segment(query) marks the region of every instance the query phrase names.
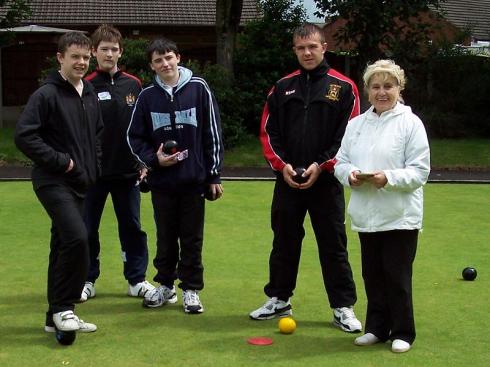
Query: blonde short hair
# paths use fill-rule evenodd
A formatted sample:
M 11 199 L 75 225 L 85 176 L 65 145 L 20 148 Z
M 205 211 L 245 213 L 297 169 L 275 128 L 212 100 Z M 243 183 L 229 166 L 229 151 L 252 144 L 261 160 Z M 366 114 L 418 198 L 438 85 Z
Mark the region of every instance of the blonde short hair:
M 392 76 L 396 80 L 401 92 L 404 88 L 406 83 L 405 71 L 392 60 L 378 60 L 372 64 L 368 65 L 365 71 L 363 76 L 364 86 L 367 90 L 370 81 L 373 75 L 381 75 L 385 80 Z

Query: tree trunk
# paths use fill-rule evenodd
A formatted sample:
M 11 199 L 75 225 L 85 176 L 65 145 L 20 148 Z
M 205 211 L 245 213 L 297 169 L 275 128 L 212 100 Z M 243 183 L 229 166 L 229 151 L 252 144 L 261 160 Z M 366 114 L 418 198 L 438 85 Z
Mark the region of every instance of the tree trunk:
M 242 12 L 243 0 L 216 0 L 216 24 L 217 46 L 217 64 L 223 66 L 229 73 L 229 77 L 233 79 L 233 54 L 235 46 L 236 36 L 238 30 Z

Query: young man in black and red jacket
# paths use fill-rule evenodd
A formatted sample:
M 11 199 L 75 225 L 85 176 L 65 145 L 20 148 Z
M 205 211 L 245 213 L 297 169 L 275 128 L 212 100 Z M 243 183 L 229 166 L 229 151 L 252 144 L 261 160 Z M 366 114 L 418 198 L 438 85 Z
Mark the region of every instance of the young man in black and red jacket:
M 92 52 L 97 60 L 97 69 L 85 78 L 94 86 L 102 111 L 105 129 L 102 139 L 102 173 L 94 186 L 88 191 L 84 208 L 84 219 L 88 230 L 90 250 L 90 268 L 81 297 L 81 302 L 95 296 L 95 283 L 100 274 L 100 265 L 99 256 L 100 252 L 99 229 L 102 213 L 108 196 L 110 193 L 118 224 L 119 237 L 124 265 L 123 272 L 128 284 L 128 296 L 142 297 L 155 287 L 145 280 L 148 260 L 147 237 L 140 224 L 140 192 L 138 184 L 147 171 L 132 155 L 126 140 L 126 133 L 136 100 L 141 90 L 141 81 L 137 78 L 118 69 L 118 61 L 122 55 L 123 49 L 121 32 L 109 25 L 100 25 L 92 35 Z
M 316 25 L 306 23 L 295 30 L 293 37 L 293 49 L 300 65 L 300 69 L 278 81 L 268 95 L 262 118 L 260 137 L 265 157 L 277 176 L 271 210 L 271 223 L 274 235 L 270 260 L 270 278 L 264 290 L 269 298 L 263 306 L 250 313 L 251 319 L 262 320 L 291 315 L 292 311 L 290 300 L 296 285 L 302 242 L 305 232 L 303 226 L 305 215 L 309 213 L 316 239 L 325 287 L 334 316 L 334 324 L 346 332 L 359 332 L 362 328 L 353 311 L 352 307 L 356 301 L 356 291 L 347 252 L 347 241 L 344 222 L 344 198 L 342 186 L 333 175 L 334 158 L 340 145 L 348 120 L 359 114 L 359 97 L 357 88 L 351 80 L 330 67 L 324 57 L 326 46 L 323 30 Z
M 47 287 L 47 295 L 49 307 L 46 317 L 45 331 L 54 332 L 55 328 L 64 332 L 94 332 L 97 326 L 82 321 L 74 314 L 75 304 L 79 299 L 88 270 L 88 242 L 87 233 L 82 214 L 83 201 L 87 188 L 95 182 L 100 170 L 100 138 L 103 128 L 101 112 L 92 85 L 83 81 L 83 77 L 88 70 L 91 44 L 89 39 L 80 32 L 70 32 L 63 35 L 58 42 L 57 58 L 61 70 L 50 73 L 43 84 L 30 98 L 16 126 L 15 141 L 18 148 L 34 162 L 32 173 L 32 181 L 35 193 L 52 221 Z

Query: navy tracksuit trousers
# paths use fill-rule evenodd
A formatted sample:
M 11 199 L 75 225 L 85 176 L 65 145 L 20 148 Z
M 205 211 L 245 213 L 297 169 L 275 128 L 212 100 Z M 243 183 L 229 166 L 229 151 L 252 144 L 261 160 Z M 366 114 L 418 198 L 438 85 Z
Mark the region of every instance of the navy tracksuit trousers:
M 88 234 L 90 253 L 90 266 L 86 280 L 93 283 L 97 280 L 100 274 L 100 262 L 99 257 L 100 251 L 99 228 L 102 215 L 108 195 L 111 194 L 112 201 L 118 224 L 119 238 L 124 266 L 123 271 L 125 279 L 132 285 L 145 280 L 148 261 L 147 234 L 141 229 L 140 218 L 140 194 L 139 187 L 135 185 L 135 179 L 124 179 L 120 180 L 98 180 L 96 184 L 89 188 L 85 199 L 83 215 Z

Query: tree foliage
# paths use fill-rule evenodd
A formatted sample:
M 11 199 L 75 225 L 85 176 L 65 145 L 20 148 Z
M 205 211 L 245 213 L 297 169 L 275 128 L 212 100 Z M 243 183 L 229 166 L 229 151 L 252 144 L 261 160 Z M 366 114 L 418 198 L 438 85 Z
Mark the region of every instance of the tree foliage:
M 364 67 L 367 62 L 372 62 L 383 57 L 389 57 L 396 58 L 399 63 L 403 60 L 410 61 L 418 57 L 424 45 L 428 44 L 429 36 L 430 18 L 437 15 L 433 12 L 428 12 L 429 8 L 440 9 L 440 3 L 446 0 L 315 0 L 318 10 L 315 14 L 319 16 L 328 15 L 332 21 L 343 19 L 347 23 L 333 36 L 339 41 L 347 43 L 355 42 L 355 50 L 360 60 L 360 66 Z
M 261 17 L 246 24 L 243 31 L 238 38 L 234 61 L 236 84 L 242 93 L 243 103 L 248 107 L 244 119 L 247 130 L 254 134 L 258 133 L 261 113 L 267 94 L 274 82 L 298 68 L 297 61 L 292 50 L 292 36 L 294 29 L 306 20 L 306 13 L 302 5 L 296 5 L 294 0 L 258 0 Z
M 0 9 L 4 9 L 3 15 L 0 18 L 0 28 L 10 28 L 16 26 L 26 17 L 30 15 L 31 11 L 27 0 L 0 0 Z M 10 32 L 0 34 L 0 47 L 6 45 L 11 39 L 13 35 Z
M 150 68 L 146 53 L 147 48 L 150 43 L 150 39 L 143 38 L 133 39 L 127 38 L 123 40 L 123 53 L 121 58 L 118 63 L 120 67 L 132 74 L 137 76 L 142 81 L 143 85 L 147 85 L 151 83 L 154 72 Z M 96 60 L 93 56 L 92 61 L 94 70 L 96 65 Z
M 337 40 L 345 43 L 354 42 L 359 77 L 367 63 L 386 57 L 393 59 L 402 66 L 407 74 L 408 82 L 404 95 L 405 100 L 423 120 L 430 137 L 454 137 L 490 136 L 490 123 L 487 104 L 490 69 L 489 59 L 468 54 L 454 47 L 454 43 L 442 40 L 435 44 L 429 43 L 431 21 L 437 17 L 437 12 L 428 12 L 429 8 L 439 11 L 442 0 L 315 0 L 318 9 L 317 16 L 328 15 L 331 21 L 344 20 L 345 24 L 334 36 Z M 469 33 L 464 31 L 458 37 L 465 38 Z

